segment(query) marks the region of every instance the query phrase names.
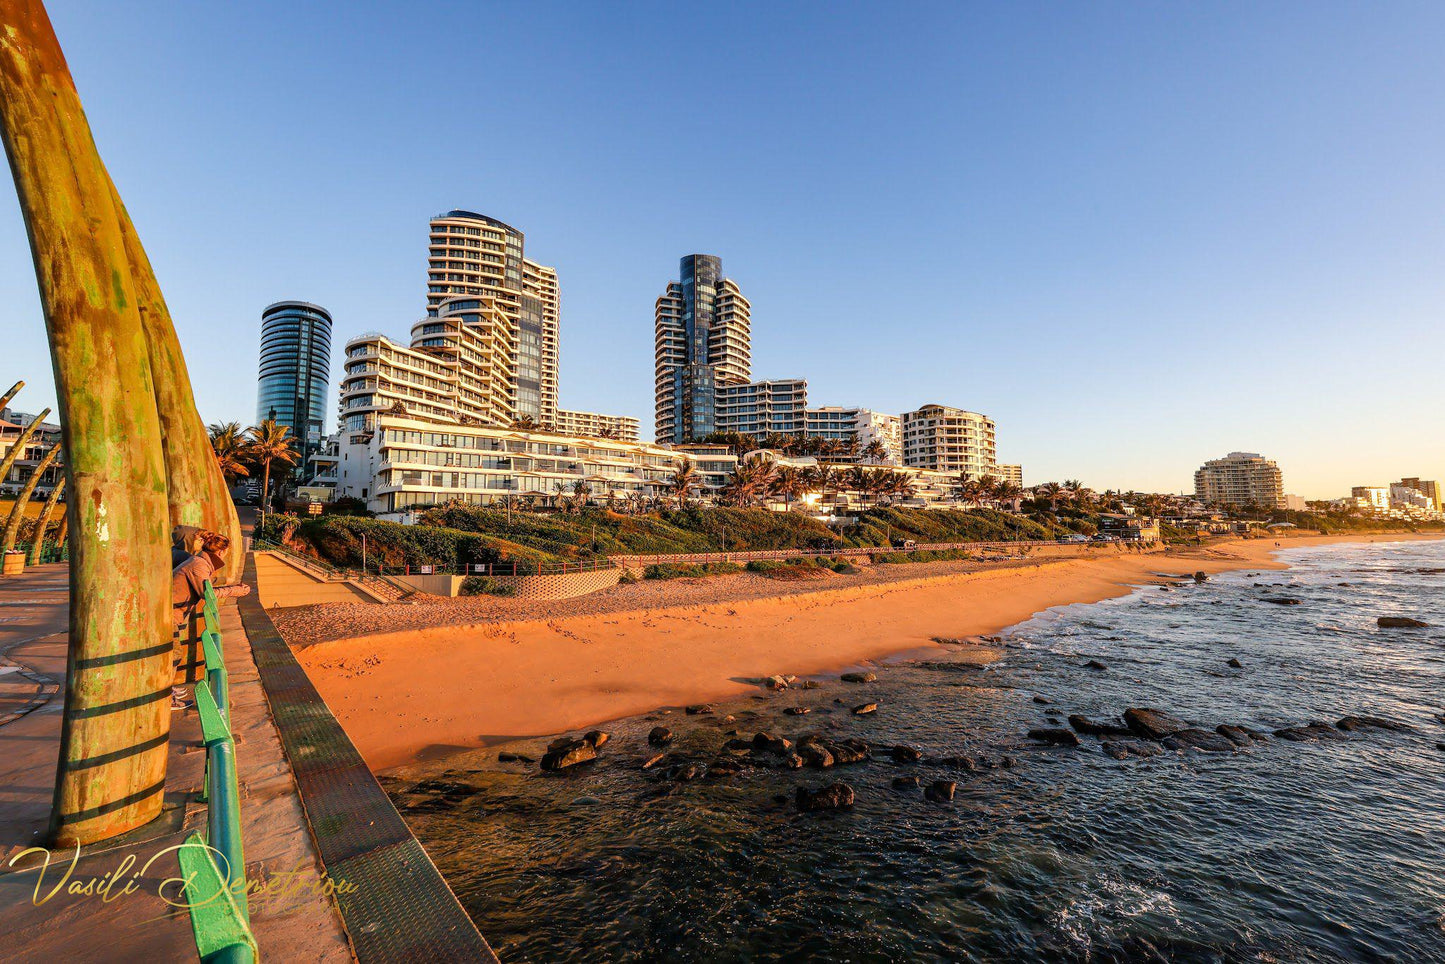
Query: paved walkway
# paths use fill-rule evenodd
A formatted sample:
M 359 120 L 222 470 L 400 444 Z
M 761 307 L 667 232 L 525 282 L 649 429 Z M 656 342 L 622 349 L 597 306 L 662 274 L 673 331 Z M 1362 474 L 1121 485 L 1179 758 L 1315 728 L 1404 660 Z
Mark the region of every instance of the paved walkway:
M 168 905 L 158 892 L 177 899 L 162 883 L 180 872 L 171 848 L 205 825 L 206 807 L 195 800 L 203 779 L 204 755 L 195 708 L 174 713 L 164 810 L 160 818 L 128 835 L 83 849 L 65 887 L 42 901 L 64 874 L 72 855 L 54 855 L 47 869 L 39 853 L 16 859 L 22 850 L 35 845 L 45 831 L 58 756 L 68 618 L 66 565 L 40 566 L 20 576 L 0 578 L 0 958 L 7 962 L 172 961 L 196 958 L 187 911 Z M 234 601 L 223 599 L 219 612 L 228 671 L 242 800 L 243 832 L 248 879 L 263 887 L 251 897 L 252 925 L 264 959 L 294 961 L 340 962 L 354 959 L 334 900 L 322 890 L 321 866 Z M 110 873 L 118 880 L 108 893 L 65 893 L 74 885 Z

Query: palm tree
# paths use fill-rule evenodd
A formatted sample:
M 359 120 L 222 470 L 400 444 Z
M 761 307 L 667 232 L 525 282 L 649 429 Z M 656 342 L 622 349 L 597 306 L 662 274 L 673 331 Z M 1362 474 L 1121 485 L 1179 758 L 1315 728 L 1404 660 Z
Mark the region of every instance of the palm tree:
M 246 464 L 247 454 L 247 445 L 244 431 L 238 422 L 233 421 L 224 423 L 215 423 L 207 427 L 217 461 L 228 484 L 234 484 L 239 476 L 249 476 L 249 469 Z
M 786 504 L 790 507 L 792 500 L 804 491 L 804 474 L 802 470 L 791 466 L 785 466 L 776 471 L 772 484 L 772 492 L 776 495 L 782 496 Z
M 1058 503 L 1065 493 L 1064 487 L 1056 482 L 1048 482 L 1040 485 L 1035 488 L 1036 495 L 1049 501 L 1051 510 L 1057 514 Z
M 299 456 L 289 435 L 289 427 L 277 424 L 274 419 L 267 419 L 247 430 L 246 458 L 249 462 L 263 466 L 263 476 L 260 501 L 263 511 L 269 504 L 269 484 L 272 464 L 293 465 Z
M 513 420 L 510 427 L 515 430 L 526 431 L 534 431 L 541 427 L 539 422 L 533 417 L 529 415 L 522 415 Z
M 819 464 L 812 472 L 812 482 L 817 488 L 820 493 L 821 501 L 826 503 L 828 498 L 828 492 L 830 488 L 834 488 L 838 483 L 838 478 L 836 470 L 828 464 Z
M 1009 480 L 1000 480 L 995 488 L 994 497 L 999 503 L 1011 503 L 1012 511 L 1018 511 L 1018 502 L 1023 495 L 1023 488 L 1016 483 Z
M 686 508 L 689 495 L 698 482 L 698 478 L 694 464 L 689 461 L 680 466 L 673 474 L 669 482 L 669 489 L 678 503 L 679 508 Z
M 880 439 L 874 438 L 869 441 L 863 448 L 861 454 L 866 461 L 874 463 L 882 463 L 886 459 L 887 451 Z
M 980 480 L 970 476 L 966 473 L 960 473 L 954 484 L 954 493 L 956 498 L 975 507 L 980 507 L 983 492 Z

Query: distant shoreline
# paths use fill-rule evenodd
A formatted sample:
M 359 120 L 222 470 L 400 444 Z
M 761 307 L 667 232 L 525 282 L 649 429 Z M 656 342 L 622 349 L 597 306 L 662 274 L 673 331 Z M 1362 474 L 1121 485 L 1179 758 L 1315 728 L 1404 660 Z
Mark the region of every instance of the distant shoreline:
M 932 638 L 968 638 L 994 634 L 1050 608 L 1126 595 L 1138 587 L 1201 571 L 1210 574 L 1239 569 L 1285 569 L 1274 552 L 1303 546 L 1445 538 L 1438 534 L 1361 534 L 1236 540 L 1163 552 L 1037 562 L 970 570 L 958 563 L 918 564 L 917 578 L 890 578 L 836 588 L 820 583 L 799 591 L 787 582 L 753 595 L 755 576 L 651 586 L 640 608 L 599 608 L 595 613 L 526 620 L 431 626 L 316 643 L 298 650 L 298 658 L 373 770 L 385 770 L 484 746 L 591 726 L 665 707 L 732 699 L 758 690 L 756 680 L 775 674 L 825 675 L 885 657 L 943 649 Z M 972 650 L 980 662 L 1002 655 L 980 645 Z M 745 580 L 724 591 L 725 580 Z

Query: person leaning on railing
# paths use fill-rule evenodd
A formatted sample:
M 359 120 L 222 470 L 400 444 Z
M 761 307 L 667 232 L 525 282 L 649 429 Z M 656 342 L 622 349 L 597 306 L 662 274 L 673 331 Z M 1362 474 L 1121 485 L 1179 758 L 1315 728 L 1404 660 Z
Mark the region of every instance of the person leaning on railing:
M 190 527 L 178 527 L 173 536 L 172 604 L 176 660 L 178 664 L 190 635 L 187 630 L 190 615 L 205 599 L 205 586 L 225 565 L 225 557 L 230 547 L 230 540 L 225 536 L 210 530 L 201 530 Z M 250 594 L 251 586 L 244 584 L 218 586 L 212 585 L 216 597 L 234 597 Z M 179 689 L 172 689 L 172 709 L 181 709 L 187 706 Z

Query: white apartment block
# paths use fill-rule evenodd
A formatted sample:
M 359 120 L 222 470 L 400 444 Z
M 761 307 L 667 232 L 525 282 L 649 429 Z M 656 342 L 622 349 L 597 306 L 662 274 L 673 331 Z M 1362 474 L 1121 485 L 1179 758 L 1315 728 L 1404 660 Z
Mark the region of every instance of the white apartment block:
M 1257 453 L 1231 452 L 1226 457 L 1206 462 L 1195 474 L 1195 497 L 1201 501 L 1217 506 L 1224 505 L 1242 506 L 1257 505 L 1269 508 L 1285 508 L 1282 474 L 1276 463 Z
M 996 469 L 996 444 L 995 423 L 989 417 L 973 412 L 935 404 L 930 404 L 901 416 L 905 465 L 942 473 L 978 477 L 994 473 Z
M 523 233 L 502 222 L 473 212 L 454 210 L 431 219 L 429 233 L 427 315 L 439 316 L 443 303 L 463 295 L 483 299 L 505 319 L 511 376 L 511 402 L 516 418 L 527 417 L 542 425 L 554 423 L 558 406 L 558 374 L 560 298 L 556 269 L 525 259 Z
M 665 495 L 674 473 L 691 459 L 687 454 L 655 446 L 605 439 L 572 437 L 550 432 L 517 431 L 506 428 L 442 423 L 399 415 L 377 414 L 368 432 L 339 433 L 318 460 L 324 480 L 334 482 L 336 496 L 358 498 L 381 517 L 404 521 L 416 509 L 453 500 L 486 506 L 510 496 L 540 504 L 552 504 L 575 493 L 579 484 L 593 502 Z
M 997 464 L 992 475 L 1001 481 L 1010 482 L 1020 487 L 1023 487 L 1023 473 L 1021 464 Z
M 835 406 L 805 409 L 805 436 L 841 441 L 855 441 L 859 461 L 869 461 L 861 455 L 874 439 L 884 447 L 883 458 L 872 460 L 874 464 L 903 465 L 901 417 L 867 409 Z
M 735 432 L 746 436 L 761 437 L 770 434 L 803 434 L 806 428 L 807 380 L 799 378 L 769 380 L 730 385 L 717 385 L 716 390 L 716 432 Z
M 1390 509 L 1390 488 L 1386 486 L 1354 486 L 1351 491 L 1351 497 L 1357 506 L 1368 511 L 1384 511 Z
M 635 443 L 640 441 L 640 421 L 635 417 L 611 415 L 571 410 L 558 409 L 555 425 L 558 434 L 598 438 L 606 438 Z

